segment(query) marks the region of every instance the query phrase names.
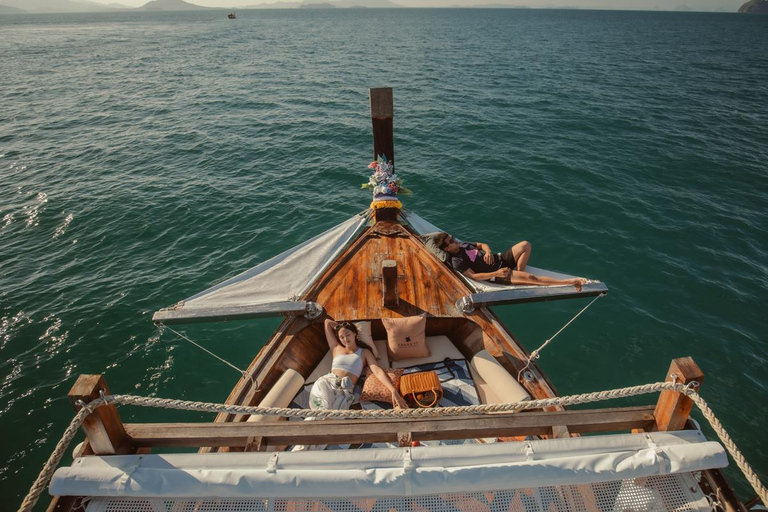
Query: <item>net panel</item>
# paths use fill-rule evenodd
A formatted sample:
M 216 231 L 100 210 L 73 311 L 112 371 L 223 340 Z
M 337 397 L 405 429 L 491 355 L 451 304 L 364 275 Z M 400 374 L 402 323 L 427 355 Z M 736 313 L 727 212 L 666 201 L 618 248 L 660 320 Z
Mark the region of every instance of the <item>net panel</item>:
M 337 498 L 278 498 L 268 499 L 246 498 L 206 498 L 194 499 L 140 498 L 94 498 L 87 502 L 86 512 L 597 512 L 664 511 L 689 512 L 712 510 L 708 500 L 691 474 L 680 474 L 578 485 L 551 486 L 483 492 L 470 492 L 403 497 L 358 498 L 353 499 Z

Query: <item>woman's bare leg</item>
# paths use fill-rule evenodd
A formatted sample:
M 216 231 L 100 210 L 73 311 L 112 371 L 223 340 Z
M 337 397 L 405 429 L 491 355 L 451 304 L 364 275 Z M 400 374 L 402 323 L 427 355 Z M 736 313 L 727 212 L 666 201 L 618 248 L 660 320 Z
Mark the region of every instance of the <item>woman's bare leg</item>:
M 531 254 L 532 248 L 531 244 L 527 241 L 522 241 L 512 247 L 512 251 L 516 264 L 517 270 L 524 271 L 526 267 L 529 260 Z
M 511 284 L 527 284 L 540 286 L 571 285 L 575 287 L 580 291 L 586 280 L 582 278 L 566 279 L 558 279 L 542 276 L 538 276 L 525 272 L 515 270 L 510 273 L 509 279 Z

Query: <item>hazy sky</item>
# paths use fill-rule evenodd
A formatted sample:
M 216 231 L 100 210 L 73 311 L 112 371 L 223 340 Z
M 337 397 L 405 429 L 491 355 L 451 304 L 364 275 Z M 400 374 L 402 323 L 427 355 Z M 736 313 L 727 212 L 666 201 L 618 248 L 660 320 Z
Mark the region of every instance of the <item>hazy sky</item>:
M 747 0 L 474 0 L 470 3 L 482 4 L 499 3 L 532 7 L 563 7 L 627 9 L 679 10 L 683 8 L 700 11 L 718 11 L 735 12 Z M 278 0 L 186 0 L 199 5 L 213 7 L 228 8 L 265 3 L 272 3 Z M 93 0 L 102 3 L 110 3 L 115 2 L 131 6 L 140 6 L 145 4 L 150 0 Z M 411 0 L 405 1 L 391 0 L 395 3 L 414 6 L 423 3 L 418 0 Z M 445 0 L 439 3 L 449 4 L 453 3 L 460 4 L 471 2 Z M 433 0 L 423 0 L 424 6 L 432 4 Z M 314 2 L 323 0 L 311 0 Z

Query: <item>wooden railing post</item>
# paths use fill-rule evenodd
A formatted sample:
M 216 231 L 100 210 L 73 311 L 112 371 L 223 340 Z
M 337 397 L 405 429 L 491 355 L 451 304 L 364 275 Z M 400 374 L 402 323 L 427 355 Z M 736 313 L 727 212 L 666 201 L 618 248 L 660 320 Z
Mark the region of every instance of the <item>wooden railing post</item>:
M 398 307 L 399 301 L 397 286 L 397 262 L 394 260 L 384 260 L 382 263 L 383 300 L 383 306 L 387 308 L 394 308 Z
M 663 391 L 660 395 L 654 413 L 655 420 L 654 431 L 670 431 L 683 430 L 693 406 L 692 400 L 684 395 L 674 391 Z M 667 382 L 672 382 L 674 374 L 676 383 L 686 385 L 695 380 L 701 385 L 704 376 L 702 371 L 690 356 L 672 360 L 666 379 Z
M 126 433 L 116 408 L 113 404 L 109 404 L 98 408 L 85 418 L 82 428 L 93 451 L 96 455 L 109 454 L 128 453 L 129 449 L 126 442 Z M 102 375 L 92 374 L 82 374 L 67 395 L 75 411 L 79 411 L 82 407 L 76 403 L 80 400 L 87 404 L 95 399 L 100 398 L 100 391 L 104 390 L 105 394 L 110 394 Z

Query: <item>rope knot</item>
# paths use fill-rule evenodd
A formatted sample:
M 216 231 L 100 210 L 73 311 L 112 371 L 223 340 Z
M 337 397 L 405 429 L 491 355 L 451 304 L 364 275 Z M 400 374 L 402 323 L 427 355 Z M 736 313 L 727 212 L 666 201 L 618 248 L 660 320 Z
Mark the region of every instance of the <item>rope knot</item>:
M 698 381 L 694 380 L 690 382 L 685 386 L 686 390 L 692 391 L 696 392 L 699 387 L 700 387 L 700 383 Z
M 88 404 L 87 404 L 82 400 L 78 400 L 74 403 L 87 411 L 89 415 L 93 413 L 94 409 Z

